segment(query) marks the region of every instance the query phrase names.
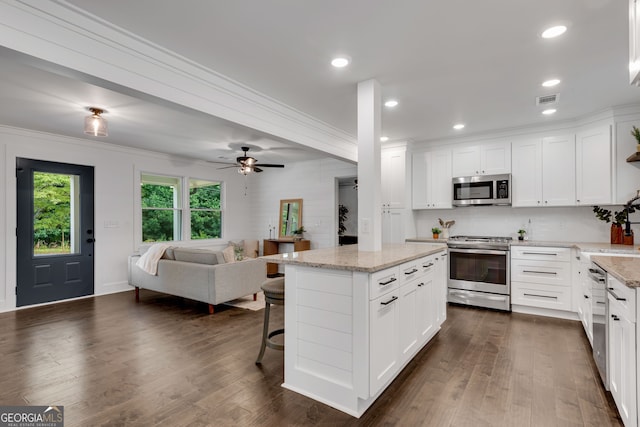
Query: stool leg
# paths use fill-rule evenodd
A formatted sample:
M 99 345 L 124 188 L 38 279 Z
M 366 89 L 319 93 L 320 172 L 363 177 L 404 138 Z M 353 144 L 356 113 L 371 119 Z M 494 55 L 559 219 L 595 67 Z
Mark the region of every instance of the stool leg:
M 264 354 L 268 337 L 269 320 L 270 314 L 270 303 L 265 301 L 265 312 L 263 329 L 263 333 L 261 347 L 258 357 L 255 363 L 257 364 L 261 364 L 262 358 Z

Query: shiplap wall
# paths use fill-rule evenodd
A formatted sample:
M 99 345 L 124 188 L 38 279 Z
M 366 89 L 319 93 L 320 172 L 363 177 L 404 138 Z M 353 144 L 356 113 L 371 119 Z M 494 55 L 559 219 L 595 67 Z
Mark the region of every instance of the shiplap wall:
M 292 199 L 299 198 L 303 199 L 303 213 L 302 224 L 307 231 L 303 236 L 311 241 L 312 249 L 329 247 L 337 245 L 337 208 L 338 186 L 337 179 L 357 175 L 357 165 L 346 162 L 328 158 L 325 159 L 287 164 L 284 169 L 267 169 L 262 173 L 250 176 L 248 180 L 248 186 L 251 203 L 252 219 L 248 231 L 256 238 L 263 239 L 269 237 L 269 224 L 277 225 L 277 221 L 281 199 Z

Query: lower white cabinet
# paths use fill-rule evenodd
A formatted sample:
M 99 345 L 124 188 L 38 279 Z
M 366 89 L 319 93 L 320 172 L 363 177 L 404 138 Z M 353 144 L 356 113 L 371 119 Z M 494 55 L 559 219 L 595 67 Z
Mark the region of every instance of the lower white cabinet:
M 382 243 L 405 243 L 405 213 L 404 209 L 400 209 L 382 208 Z
M 608 355 L 609 381 L 610 390 L 619 412 L 625 426 L 637 426 L 637 399 L 636 384 L 637 380 L 636 373 L 636 345 L 635 290 L 630 289 L 608 274 L 607 285 L 610 291 L 608 295 L 609 311 Z
M 390 379 L 394 377 L 399 367 L 399 338 L 398 334 L 400 318 L 399 295 L 397 289 L 375 299 L 370 302 L 370 390 L 370 394 L 375 395 Z
M 433 271 L 432 271 L 417 280 L 416 291 L 416 299 L 419 309 L 416 316 L 417 338 L 418 344 L 424 344 L 434 335 L 440 324 L 436 325 L 437 313 L 437 304 L 435 292 L 435 283 Z M 431 259 L 427 262 L 433 262 Z
M 435 310 L 436 314 L 436 321 L 437 325 L 441 325 L 446 320 L 447 304 L 447 300 L 448 264 L 448 255 L 445 251 L 435 255 L 434 289 L 436 308 Z

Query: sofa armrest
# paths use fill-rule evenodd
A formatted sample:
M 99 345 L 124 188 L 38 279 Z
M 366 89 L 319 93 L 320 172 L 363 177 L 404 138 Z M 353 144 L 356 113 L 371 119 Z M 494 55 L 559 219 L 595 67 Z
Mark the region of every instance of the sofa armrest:
M 216 265 L 213 271 L 214 278 L 213 281 L 215 285 L 211 292 L 210 296 L 212 304 L 218 304 L 248 295 L 260 292 L 262 283 L 266 280 L 266 262 L 261 259 L 248 259 L 243 261 Z

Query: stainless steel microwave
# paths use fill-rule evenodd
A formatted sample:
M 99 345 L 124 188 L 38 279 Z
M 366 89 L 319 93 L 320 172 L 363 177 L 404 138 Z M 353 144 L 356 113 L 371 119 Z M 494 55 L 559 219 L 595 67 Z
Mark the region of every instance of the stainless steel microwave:
M 511 205 L 511 174 L 501 174 L 497 175 L 489 175 L 462 177 L 457 177 L 453 178 L 453 206 L 501 205 L 507 206 Z

